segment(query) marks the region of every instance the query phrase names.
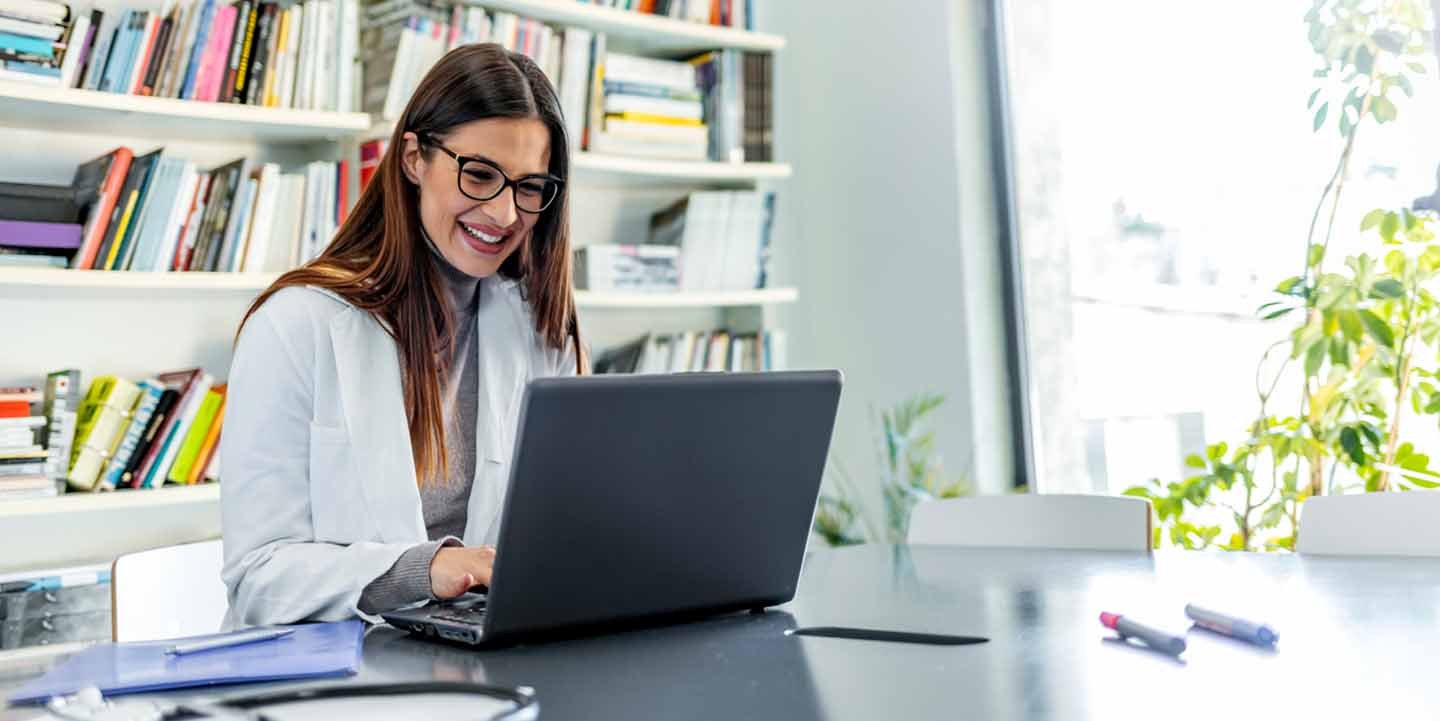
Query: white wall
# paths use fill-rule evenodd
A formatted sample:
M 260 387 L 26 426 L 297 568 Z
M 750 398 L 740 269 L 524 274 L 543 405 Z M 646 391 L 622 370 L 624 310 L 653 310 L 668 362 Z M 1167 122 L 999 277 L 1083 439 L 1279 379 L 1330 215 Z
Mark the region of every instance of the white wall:
M 952 0 L 886 5 L 818 0 L 774 0 L 759 4 L 759 27 L 785 35 L 788 43 L 776 60 L 777 155 L 795 165 L 794 177 L 780 186 L 776 270 L 779 282 L 800 288 L 800 303 L 778 313 L 791 338 L 791 367 L 839 367 L 847 376 L 833 452 L 865 487 L 873 518 L 880 521 L 876 411 L 919 392 L 942 392 L 950 399 L 938 414 L 937 441 L 949 475 L 971 473 L 984 493 L 1003 492 L 1012 481 L 990 164 L 981 2 Z

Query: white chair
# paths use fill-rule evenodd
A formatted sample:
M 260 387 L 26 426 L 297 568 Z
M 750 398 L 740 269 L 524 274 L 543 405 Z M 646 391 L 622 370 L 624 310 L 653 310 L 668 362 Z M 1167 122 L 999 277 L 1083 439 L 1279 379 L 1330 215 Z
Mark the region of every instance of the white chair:
M 1440 491 L 1409 491 L 1311 497 L 1302 505 L 1296 551 L 1308 555 L 1393 556 L 1419 556 L 1440 557 Z
M 161 548 L 124 555 L 117 558 L 112 566 L 112 637 L 117 642 L 159 640 L 219 632 L 227 606 L 226 588 L 221 577 L 223 559 L 221 540 L 209 541 Z
M 1044 494 L 1024 494 L 949 499 L 918 504 L 912 512 L 907 542 L 913 545 L 931 544 L 982 547 L 1001 547 L 1150 552 L 1151 546 L 1151 508 L 1146 499 L 1122 496 Z

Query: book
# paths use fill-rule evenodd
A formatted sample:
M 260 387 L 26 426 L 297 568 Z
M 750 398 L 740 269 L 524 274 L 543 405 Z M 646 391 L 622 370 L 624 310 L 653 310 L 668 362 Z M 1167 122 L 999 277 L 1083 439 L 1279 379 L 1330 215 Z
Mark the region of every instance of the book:
M 216 0 L 204 0 L 197 19 L 193 42 L 190 44 L 189 57 L 176 97 L 194 99 L 197 79 L 206 60 L 208 50 L 211 40 L 211 35 L 218 23 L 216 17 Z
M 237 79 L 241 71 L 242 57 L 249 42 L 253 40 L 254 20 L 254 4 L 249 0 L 241 0 L 233 6 L 237 12 L 233 33 L 227 53 L 228 60 L 224 70 L 218 97 L 218 102 L 234 102 L 237 82 L 243 82 Z
M 98 90 L 112 52 L 123 12 L 109 11 L 102 14 L 100 26 L 96 32 L 94 45 L 78 87 L 90 90 Z
M 77 369 L 67 369 L 48 373 L 43 398 L 43 412 L 47 422 L 40 440 L 48 452 L 44 465 L 45 475 L 53 481 L 64 482 L 68 475 L 77 423 L 77 414 L 81 400 L 80 393 L 81 375 Z
M 135 230 L 143 207 L 142 203 L 154 170 L 160 159 L 162 150 L 158 149 L 133 160 L 112 214 L 110 225 L 114 227 L 107 230 L 107 236 L 100 249 L 99 256 L 104 262 L 97 259 L 96 269 L 118 270 L 117 260 L 124 257 L 126 247 Z
M 53 41 L 59 40 L 66 29 L 62 25 L 51 23 L 44 23 L 5 15 L 0 11 L 0 32 L 2 32 Z
M 217 101 L 225 72 L 226 60 L 238 17 L 238 8 L 234 5 L 226 5 L 215 11 L 213 24 L 202 59 L 202 64 L 196 75 L 189 97 L 198 100 L 212 102 Z
M 241 239 L 237 247 L 237 259 L 232 269 L 241 272 L 260 272 L 264 269 L 273 232 L 275 211 L 279 189 L 279 165 L 274 163 L 265 163 L 251 175 L 256 185 L 253 214 L 253 221 L 246 237 Z
M 270 42 L 276 7 L 275 3 L 262 3 L 257 8 L 254 35 L 249 47 L 242 58 L 242 71 L 244 76 L 243 88 L 237 87 L 237 102 L 254 105 L 262 103 L 261 90 Z
M 69 9 L 67 5 L 47 0 L 0 0 L 0 13 L 20 18 L 46 23 L 63 23 L 69 16 Z
M 80 210 L 70 186 L 6 182 L 0 181 L 0 219 L 26 221 L 70 223 L 80 219 Z
M 79 248 L 82 229 L 80 223 L 62 223 L 7 220 L 0 219 L 0 246 L 23 249 L 29 249 L 41 252 L 71 254 Z
M 53 41 L 42 38 L 28 36 L 0 30 L 0 49 L 14 53 L 28 55 L 49 60 L 53 58 L 55 49 Z
M 134 488 L 136 475 L 142 462 L 148 456 L 157 436 L 166 425 L 180 396 L 180 392 L 172 388 L 165 388 L 145 427 L 144 431 L 116 483 L 116 487 Z
M 153 476 L 163 483 L 164 475 L 156 472 L 156 467 L 163 459 L 166 445 L 175 429 L 180 423 L 187 403 L 191 400 L 194 389 L 201 382 L 204 372 L 199 367 L 159 374 L 157 378 L 161 385 L 177 394 L 165 417 L 146 450 L 144 456 L 137 464 L 128 482 L 131 488 L 148 487 L 148 482 Z
M 140 392 L 137 385 L 113 376 L 101 376 L 94 381 L 78 409 L 75 440 L 68 480 L 70 487 L 80 490 L 94 490 L 99 475 L 108 461 L 120 439 Z
M 142 487 L 153 488 L 163 488 L 185 437 L 191 428 L 202 404 L 214 382 L 213 376 L 202 371 L 199 376 L 188 386 L 178 402 L 178 412 L 168 432 L 162 432 L 159 442 L 160 446 L 149 468 L 143 469 Z
M 202 443 L 195 462 L 185 482 L 190 485 L 203 481 L 206 476 L 207 469 L 211 467 L 212 459 L 217 453 L 219 439 L 223 426 L 227 384 L 219 384 L 211 391 L 220 393 L 219 405 L 215 413 L 214 419 Z
M 576 289 L 597 291 L 644 292 L 672 292 L 679 289 L 680 277 L 680 248 L 672 245 L 634 245 L 590 244 L 575 250 L 574 279 Z
M 94 265 L 96 256 L 133 158 L 133 153 L 129 148 L 121 147 L 78 166 L 71 185 L 71 189 L 84 223 L 81 236 L 81 244 L 70 267 L 78 269 L 91 269 Z
M 169 482 L 180 484 L 187 484 L 191 482 L 193 468 L 209 434 L 211 427 L 218 423 L 225 393 L 225 384 L 209 388 L 200 403 L 193 420 L 186 432 L 167 476 Z
M 98 479 L 99 486 L 106 491 L 118 486 L 128 465 L 149 425 L 164 391 L 158 381 L 148 378 L 138 384 L 140 393 L 132 411 L 130 420 L 103 472 Z

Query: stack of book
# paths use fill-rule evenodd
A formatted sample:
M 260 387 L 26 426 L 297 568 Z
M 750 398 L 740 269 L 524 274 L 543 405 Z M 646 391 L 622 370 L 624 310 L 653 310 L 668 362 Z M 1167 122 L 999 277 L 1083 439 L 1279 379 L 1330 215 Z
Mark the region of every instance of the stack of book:
M 381 0 L 365 5 L 361 25 L 361 58 L 364 65 L 362 103 L 363 110 L 390 120 L 398 118 L 422 78 L 445 53 L 463 44 L 493 42 L 532 58 L 554 82 L 558 82 L 562 53 L 561 32 L 538 21 L 504 12 L 489 13 L 480 8 L 456 4 L 427 3 L 420 0 Z
M 70 186 L 59 186 L 0 182 L 0 266 L 64 267 L 79 245 L 81 226 L 78 221 L 79 211 Z
M 66 5 L 46 0 L 0 0 L 0 79 L 13 79 L 36 82 L 57 82 L 61 75 L 64 52 L 69 41 L 70 29 L 70 11 Z
M 78 167 L 71 188 L 79 207 L 83 224 L 78 243 L 68 259 L 71 268 L 101 270 L 258 272 L 287 270 L 316 256 L 342 221 L 348 201 L 342 179 L 349 161 L 308 163 L 303 173 L 283 173 L 275 163 L 254 165 L 245 157 L 206 171 L 191 161 L 166 155 L 163 148 L 138 156 L 123 146 Z
M 357 108 L 358 0 L 309 0 L 299 3 L 205 0 L 172 0 L 160 8 L 131 9 L 116 7 L 73 12 L 66 5 L 40 0 L 2 0 L 0 14 L 17 7 L 34 17 L 54 18 L 58 32 L 48 53 L 38 43 L 27 43 L 29 67 L 11 67 L 8 60 L 0 76 L 60 86 L 129 94 L 276 107 L 348 112 Z
M 582 3 L 604 6 L 698 23 L 736 28 L 752 29 L 753 8 L 751 0 L 575 0 Z
M 594 364 L 595 373 L 629 373 L 652 374 L 711 371 L 752 372 L 784 370 L 786 366 L 786 336 L 782 330 L 769 330 L 756 333 L 735 333 L 721 329 L 712 331 L 665 334 L 651 334 L 634 341 L 598 354 Z
M 159 488 L 167 483 L 192 484 L 218 478 L 218 440 L 223 420 L 226 387 L 199 368 L 166 373 L 136 382 L 113 376 L 102 376 L 93 380 L 83 398 L 79 396 L 79 371 L 68 370 L 50 374 L 44 395 L 51 418 L 39 417 L 36 424 L 63 431 L 47 433 L 48 449 L 36 446 L 43 469 L 46 459 L 61 459 L 58 473 L 41 472 L 54 487 L 57 478 L 76 491 L 112 490 L 119 488 Z M 64 413 L 74 418 L 67 435 Z
M 0 574 L 0 650 L 7 651 L 27 647 L 108 641 L 111 637 L 111 573 L 109 564 L 33 570 Z
M 647 244 L 638 245 L 590 244 L 575 250 L 574 276 L 575 286 L 579 290 L 634 292 L 672 292 L 680 289 L 680 250 L 679 246 Z
M 775 193 L 762 191 L 707 191 L 694 193 L 651 216 L 648 242 L 660 245 L 678 245 L 680 250 L 680 289 L 688 291 L 743 290 L 767 287 L 771 231 L 775 210 Z
M 0 500 L 54 496 L 58 491 L 57 485 L 45 472 L 46 451 L 37 439 L 46 424 L 45 416 L 36 414 L 43 399 L 39 389 L 31 387 L 0 387 Z
M 568 119 L 580 116 L 573 106 L 575 96 L 585 101 L 584 149 L 600 153 L 657 158 L 730 162 L 772 162 L 771 82 L 771 56 L 731 50 L 710 51 L 683 61 L 654 59 L 607 51 L 603 33 L 590 42 L 590 58 L 571 59 L 568 55 L 574 45 L 567 43 L 560 93 Z M 587 68 L 586 89 L 566 90 L 581 66 Z
M 593 94 L 588 149 L 601 153 L 703 161 L 708 155 L 708 130 L 695 66 L 687 62 L 655 59 L 610 52 L 604 55 L 598 82 Z

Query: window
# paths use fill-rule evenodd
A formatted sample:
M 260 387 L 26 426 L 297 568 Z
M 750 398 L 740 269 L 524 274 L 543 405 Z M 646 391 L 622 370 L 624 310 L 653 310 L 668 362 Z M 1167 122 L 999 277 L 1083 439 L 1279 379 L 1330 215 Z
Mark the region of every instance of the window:
M 1304 268 L 1306 233 L 1322 189 L 1335 167 L 1343 142 L 1332 124 L 1312 133 L 1315 54 L 1307 40 L 1309 0 L 1231 0 L 1185 5 L 1137 0 L 1013 0 L 1007 4 L 1007 49 L 1017 221 L 1023 282 L 1036 484 L 1040 491 L 1116 493 L 1152 478 L 1173 480 L 1184 476 L 1183 458 L 1212 442 L 1241 440 L 1257 412 L 1256 367 L 1268 347 L 1286 339 L 1293 322 L 1259 320 L 1255 312 L 1279 282 Z M 1376 244 L 1357 233 L 1364 212 L 1436 193 L 1440 146 L 1440 87 L 1432 61 L 1412 100 L 1398 95 L 1399 120 L 1362 133 L 1351 162 L 1329 257 L 1339 258 Z M 1298 408 L 1299 380 L 1274 395 L 1273 407 Z

